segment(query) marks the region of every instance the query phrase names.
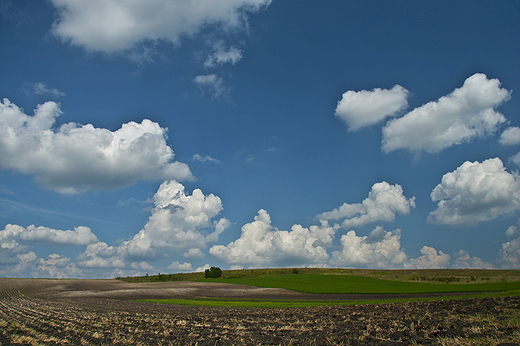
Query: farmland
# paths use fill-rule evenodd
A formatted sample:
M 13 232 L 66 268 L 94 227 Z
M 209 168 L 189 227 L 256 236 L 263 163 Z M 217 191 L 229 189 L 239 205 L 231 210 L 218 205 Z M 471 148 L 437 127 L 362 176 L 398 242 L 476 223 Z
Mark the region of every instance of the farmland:
M 520 298 L 517 291 L 476 294 L 447 298 L 461 293 L 449 293 L 363 294 L 359 293 L 321 294 L 290 291 L 284 288 L 258 287 L 230 283 L 224 278 L 211 281 L 127 282 L 120 280 L 86 280 L 0 279 L 0 341 L 2 345 L 99 345 L 104 344 L 129 345 L 399 345 L 496 345 L 502 342 L 520 343 Z M 137 299 L 173 299 L 185 300 L 210 301 L 296 302 L 313 301 L 318 303 L 337 300 L 348 301 L 343 305 L 276 308 L 218 307 L 157 304 L 133 301 Z M 468 275 L 469 282 L 480 284 L 514 283 L 516 272 L 487 272 Z M 439 284 L 445 286 L 466 285 L 464 278 L 455 283 Z M 414 280 L 410 278 L 402 282 L 420 281 L 432 285 L 436 280 Z M 454 272 L 443 272 L 439 277 L 457 277 Z M 367 304 L 359 304 L 359 300 L 374 299 L 378 299 Z M 385 275 L 397 281 L 393 274 L 376 274 Z M 307 272 L 293 276 L 305 278 Z M 279 280 L 288 273 L 280 273 Z M 483 274 L 490 278 L 482 280 Z M 425 273 L 417 275 L 427 277 Z

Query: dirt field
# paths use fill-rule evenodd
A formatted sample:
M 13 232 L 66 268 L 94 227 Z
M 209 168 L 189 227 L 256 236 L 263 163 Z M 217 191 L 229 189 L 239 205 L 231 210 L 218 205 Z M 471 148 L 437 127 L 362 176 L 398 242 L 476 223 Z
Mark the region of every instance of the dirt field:
M 2 345 L 196 345 L 497 345 L 503 343 L 520 346 L 520 297 L 490 298 L 475 298 L 426 302 L 288 309 L 200 308 L 131 302 L 126 299 L 150 298 L 223 297 L 285 299 L 326 299 L 332 296 L 302 294 L 279 289 L 261 289 L 244 286 L 205 283 L 181 282 L 131 284 L 115 280 L 78 280 L 0 279 L 0 341 Z M 372 298 L 358 295 L 333 295 L 333 299 L 349 299 Z

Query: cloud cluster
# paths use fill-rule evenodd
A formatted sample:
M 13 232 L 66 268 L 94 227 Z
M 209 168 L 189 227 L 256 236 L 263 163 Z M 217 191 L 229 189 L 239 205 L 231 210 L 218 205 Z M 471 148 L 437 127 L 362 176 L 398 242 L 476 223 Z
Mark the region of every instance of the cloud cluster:
M 34 175 L 36 182 L 46 188 L 63 193 L 78 193 L 93 189 L 107 189 L 128 186 L 142 179 L 171 179 L 184 180 L 193 178 L 187 164 L 173 161 L 174 155 L 172 150 L 166 143 L 167 129 L 161 127 L 156 123 L 146 119 L 140 123 L 130 122 L 122 125 L 120 129 L 113 132 L 102 128 L 96 128 L 92 125 L 81 125 L 74 123 L 64 124 L 56 130 L 52 128 L 56 119 L 61 113 L 59 105 L 51 101 L 38 106 L 33 116 L 26 115 L 21 109 L 6 98 L 0 105 L 0 169 L 13 169 L 23 173 Z
M 465 162 L 454 171 L 444 175 L 440 184 L 435 187 L 431 194 L 432 201 L 439 203 L 436 210 L 429 214 L 428 222 L 453 225 L 468 225 L 496 218 L 499 215 L 505 214 L 520 209 L 520 178 L 518 173 L 508 173 L 499 157 L 481 162 Z
M 220 198 L 212 194 L 205 196 L 200 189 L 195 189 L 191 195 L 185 193 L 185 189 L 183 185 L 175 181 L 165 181 L 159 188 L 153 198 L 154 206 L 148 221 L 143 228 L 129 240 L 124 242 L 119 246 L 108 246 L 104 241 L 89 245 L 83 253 L 79 255 L 77 261 L 79 267 L 97 268 L 125 268 L 131 263 L 143 265 L 143 260 L 154 260 L 172 251 L 185 251 L 185 258 L 198 258 L 202 253 L 200 248 L 205 248 L 207 243 L 218 241 L 220 235 L 229 225 L 229 221 L 223 218 L 217 221 L 212 220 L 222 211 L 222 204 Z M 214 228 L 213 232 L 206 232 L 207 228 Z
M 340 207 L 328 212 L 317 215 L 320 220 L 339 220 L 345 218 L 341 225 L 345 229 L 358 226 L 377 221 L 390 221 L 394 220 L 396 214 L 406 215 L 410 213 L 411 208 L 415 208 L 415 197 L 408 199 L 403 195 L 403 189 L 399 184 L 391 185 L 384 181 L 373 185 L 368 197 L 360 203 L 351 204 L 345 203 Z
M 36 227 L 32 225 L 25 228 L 19 225 L 7 224 L 4 229 L 5 230 L 0 231 L 0 248 L 5 249 L 14 249 L 20 247 L 19 242 L 37 242 L 60 245 L 86 245 L 94 243 L 98 241 L 97 237 L 92 233 L 90 228 L 82 226 L 76 227 L 72 230 L 58 230 L 45 227 L 42 226 Z
M 505 116 L 493 109 L 510 98 L 510 92 L 501 87 L 498 79 L 488 79 L 486 75 L 478 73 L 466 79 L 462 87 L 456 89 L 449 94 L 415 109 L 400 118 L 388 121 L 383 130 L 382 150 L 387 153 L 400 149 L 407 149 L 414 152 L 424 151 L 430 153 L 438 152 L 454 145 L 470 141 L 475 137 L 488 135 L 494 133 L 500 124 L 506 122 Z
M 269 5 L 270 0 L 225 0 L 221 1 L 207 0 L 195 0 L 173 1 L 169 0 L 135 1 L 103 0 L 80 1 L 72 0 L 50 0 L 57 10 L 56 20 L 53 25 L 52 33 L 61 40 L 84 48 L 88 51 L 97 51 L 110 54 L 116 52 L 127 51 L 137 48 L 141 45 L 161 41 L 179 44 L 182 37 L 192 37 L 208 26 L 215 25 L 226 30 L 238 30 L 247 27 L 247 13 L 260 10 Z
M 396 268 L 403 267 L 407 261 L 407 256 L 401 249 L 400 239 L 401 233 L 399 229 L 389 232 L 385 231 L 380 225 L 371 232 L 369 236 L 357 236 L 355 231 L 350 231 L 340 239 L 341 246 L 341 250 L 332 253 L 333 257 L 331 261 L 332 265 L 343 266 L 367 267 L 376 268 Z
M 395 85 L 391 90 L 376 88 L 370 91 L 366 90 L 357 91 L 349 90 L 342 95 L 342 99 L 338 103 L 335 112 L 336 116 L 347 123 L 350 131 L 355 131 L 362 127 L 370 126 L 379 122 L 387 117 L 394 116 L 403 110 L 407 108 L 408 104 L 407 99 L 409 92 L 404 88 L 399 85 Z
M 422 256 L 415 258 L 410 259 L 409 263 L 404 267 L 411 268 L 432 269 L 443 268 L 447 268 L 449 265 L 451 257 L 447 254 L 445 254 L 440 250 L 438 251 L 432 247 L 427 246 L 423 246 L 420 251 L 422 254 Z
M 241 237 L 225 246 L 221 245 L 214 245 L 209 251 L 213 257 L 226 263 L 243 265 L 258 266 L 284 263 L 288 264 L 317 263 L 325 262 L 329 257 L 326 248 L 331 245 L 336 230 L 325 222 L 318 226 L 312 226 L 306 229 L 300 225 L 293 225 L 290 231 L 281 231 L 271 225 L 270 215 L 262 208 L 255 217 L 253 222 L 246 224 L 241 228 Z
M 517 238 L 502 244 L 502 249 L 500 249 L 499 254 L 498 262 L 501 264 L 502 268 L 509 268 L 520 269 L 520 238 Z

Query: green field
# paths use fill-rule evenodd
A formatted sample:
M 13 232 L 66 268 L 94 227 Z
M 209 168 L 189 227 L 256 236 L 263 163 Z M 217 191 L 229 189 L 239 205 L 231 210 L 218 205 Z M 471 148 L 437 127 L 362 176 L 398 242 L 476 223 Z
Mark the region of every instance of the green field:
M 470 298 L 491 297 L 520 296 L 520 290 L 512 291 L 452 296 L 404 298 L 386 299 L 354 300 L 288 300 L 284 299 L 270 300 L 246 299 L 219 299 L 209 298 L 187 299 L 151 299 L 135 300 L 138 301 L 152 303 L 177 305 L 192 306 L 219 307 L 242 308 L 295 308 L 325 306 L 352 305 L 371 304 L 384 304 L 404 302 L 432 301 L 439 300 L 452 300 Z
M 398 294 L 431 293 L 470 292 L 490 292 L 501 291 L 520 290 L 520 281 L 510 282 L 463 283 L 459 284 L 399 281 L 379 279 L 370 277 L 351 275 L 331 275 L 309 274 L 300 274 L 298 275 L 289 275 L 265 277 L 237 278 L 212 280 L 213 279 L 202 279 L 196 281 L 209 281 L 225 283 L 238 284 L 268 288 L 282 288 L 295 291 L 308 293 L 331 294 L 347 294 L 351 293 L 370 294 Z

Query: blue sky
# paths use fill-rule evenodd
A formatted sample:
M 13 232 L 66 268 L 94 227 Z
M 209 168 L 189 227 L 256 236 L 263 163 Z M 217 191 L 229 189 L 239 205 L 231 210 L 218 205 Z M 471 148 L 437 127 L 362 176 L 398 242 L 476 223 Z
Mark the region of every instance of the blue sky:
M 269 0 L 155 0 L 150 2 L 49 0 L 45 2 L 0 0 L 0 76 L 0 276 L 41 277 L 110 277 L 205 270 L 209 265 L 230 268 L 302 266 L 372 268 L 520 268 L 520 98 L 520 4 L 516 1 L 342 1 L 310 2 Z

